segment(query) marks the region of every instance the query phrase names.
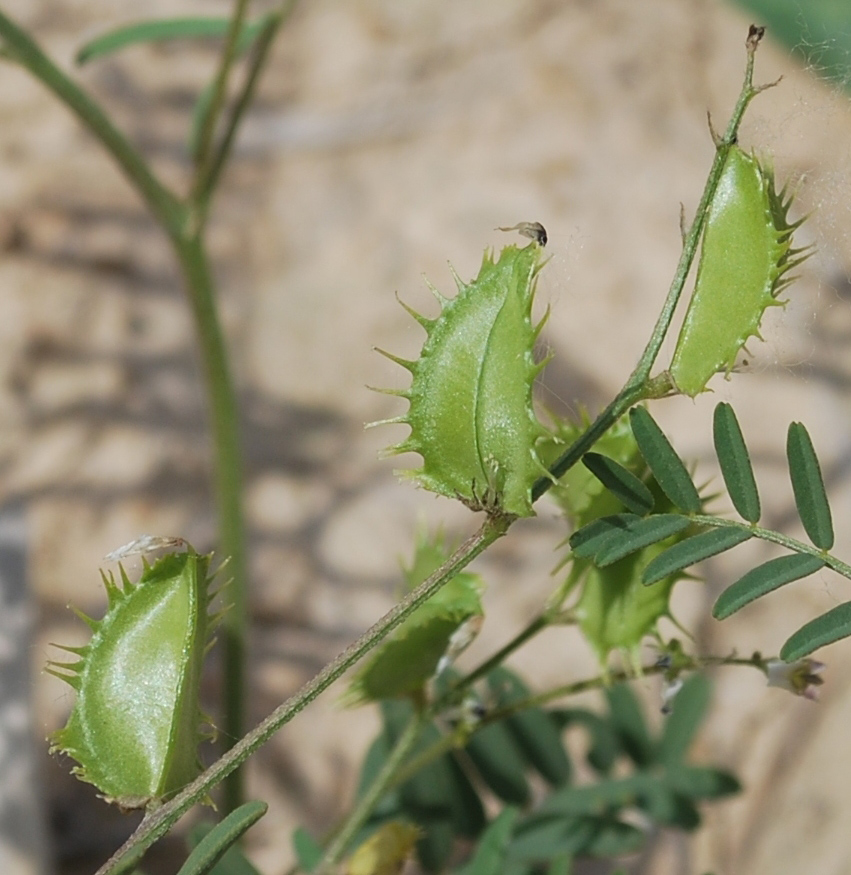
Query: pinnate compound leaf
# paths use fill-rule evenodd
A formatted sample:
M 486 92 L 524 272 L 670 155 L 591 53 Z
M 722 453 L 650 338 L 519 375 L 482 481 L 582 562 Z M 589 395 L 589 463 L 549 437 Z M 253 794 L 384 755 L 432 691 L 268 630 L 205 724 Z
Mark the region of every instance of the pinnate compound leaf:
M 742 518 L 753 524 L 758 523 L 761 513 L 760 501 L 750 458 L 736 415 L 731 405 L 722 401 L 715 408 L 713 422 L 713 433 L 716 452 L 727 489 L 734 506 Z
M 600 568 L 605 567 L 636 552 L 685 530 L 691 523 L 688 518 L 675 514 L 659 514 L 646 518 L 641 518 L 629 523 L 623 528 L 618 536 L 607 540 L 596 555 L 595 562 Z
M 180 869 L 177 875 L 204 875 L 217 867 L 217 875 L 225 875 L 220 861 L 230 850 L 231 856 L 225 871 L 234 875 L 238 872 L 248 875 L 257 871 L 244 857 L 235 845 L 244 833 L 268 811 L 268 803 L 255 800 L 242 805 L 230 813 L 220 822 L 212 827 L 197 843 Z
M 185 17 L 144 21 L 119 28 L 102 35 L 88 42 L 79 49 L 76 55 L 76 64 L 83 64 L 94 59 L 101 58 L 121 49 L 135 44 L 166 41 L 180 39 L 221 38 L 226 35 L 230 22 L 226 17 Z M 254 22 L 244 24 L 237 43 L 237 54 L 245 50 L 265 25 L 268 17 L 264 17 Z
M 583 465 L 630 511 L 639 515 L 643 515 L 653 510 L 654 502 L 652 494 L 646 485 L 625 467 L 610 457 L 589 451 L 583 458 Z
M 508 805 L 494 820 L 481 835 L 475 853 L 468 863 L 456 871 L 455 875 L 502 875 L 507 848 L 519 814 L 518 809 Z
M 659 747 L 659 757 L 662 763 L 669 767 L 682 762 L 696 734 L 702 723 L 708 708 L 711 692 L 710 682 L 702 675 L 696 674 L 687 679 L 673 701 L 672 711 L 665 721 Z
M 809 655 L 818 649 L 839 640 L 851 636 L 851 601 L 841 604 L 804 625 L 787 640 L 780 651 L 780 657 L 787 662 L 793 662 Z
M 712 611 L 714 617 L 720 620 L 728 617 L 749 603 L 786 584 L 813 574 L 825 565 L 824 559 L 806 554 L 793 554 L 770 560 L 748 572 L 724 591 L 717 600 Z
M 726 551 L 750 539 L 753 535 L 750 531 L 738 528 L 724 527 L 711 529 L 693 536 L 672 546 L 649 562 L 642 575 L 643 584 L 649 585 L 683 570 L 692 565 Z
M 701 499 L 684 463 L 677 454 L 660 428 L 647 410 L 642 407 L 633 407 L 629 413 L 633 434 L 642 454 L 661 489 L 675 506 L 688 513 L 699 513 L 702 507 Z
M 814 545 L 822 550 L 830 550 L 834 542 L 834 533 L 831 514 L 819 463 L 807 430 L 801 423 L 792 423 L 789 427 L 787 439 L 787 455 L 791 480 L 797 508 L 807 534 Z

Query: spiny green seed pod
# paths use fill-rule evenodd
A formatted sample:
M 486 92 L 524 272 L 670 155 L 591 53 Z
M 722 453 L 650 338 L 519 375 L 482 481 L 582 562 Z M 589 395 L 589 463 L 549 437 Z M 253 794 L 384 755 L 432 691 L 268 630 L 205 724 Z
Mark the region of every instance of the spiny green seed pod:
M 48 671 L 69 683 L 78 693 L 66 727 L 51 734 L 51 750 L 68 754 L 77 761 L 76 775 L 99 788 L 105 799 L 125 809 L 154 808 L 201 773 L 197 750 L 200 740 L 210 737 L 209 721 L 200 709 L 200 688 L 203 659 L 210 645 L 209 633 L 219 616 L 209 616 L 210 588 L 209 557 L 190 552 L 168 554 L 151 566 L 146 563 L 138 584 L 131 583 L 121 565 L 118 585 L 112 575 L 102 574 L 109 606 L 99 622 L 77 612 L 93 631 L 92 639 L 83 648 L 62 647 L 79 658 L 69 663 L 51 661 Z
M 545 471 L 536 452 L 536 443 L 548 433 L 534 415 L 532 403 L 532 383 L 546 363 L 533 360 L 533 347 L 546 317 L 534 326 L 531 319 L 536 277 L 539 271 L 541 247 L 535 242 L 523 248 L 506 246 L 495 263 L 490 252 L 486 252 L 477 278 L 467 285 L 455 276 L 459 294 L 451 300 L 431 287 L 441 306 L 441 315 L 431 320 L 406 307 L 428 334 L 419 359 L 411 362 L 383 352 L 412 373 L 413 380 L 408 390 L 382 390 L 408 399 L 410 406 L 407 414 L 383 422 L 408 424 L 412 430 L 407 439 L 387 451 L 388 455 L 410 452 L 420 453 L 424 462 L 420 469 L 398 472 L 428 490 L 461 500 L 475 510 L 532 516 L 531 486 Z
M 734 145 L 730 150 L 707 217 L 695 287 L 678 340 L 670 370 L 674 383 L 681 392 L 692 397 L 703 391 L 713 375 L 720 371 L 728 372 L 734 367 L 738 354 L 750 337 L 759 337 L 759 325 L 767 308 L 780 303 L 777 298 L 781 291 L 794 280 L 786 274 L 811 254 L 808 250 L 792 248 L 792 233 L 804 221 L 788 222 L 788 211 L 792 201 L 785 188 L 777 193 L 773 173 Z
M 342 700 L 345 704 L 351 706 L 388 699 L 419 695 L 429 681 L 447 667 L 451 662 L 475 637 L 484 619 L 481 600 L 484 584 L 478 575 L 468 572 L 460 572 L 401 623 L 388 639 L 376 649 L 357 672 Z M 445 561 L 449 554 L 440 537 L 433 540 L 419 536 L 413 566 L 403 570 L 410 590 L 422 582 Z

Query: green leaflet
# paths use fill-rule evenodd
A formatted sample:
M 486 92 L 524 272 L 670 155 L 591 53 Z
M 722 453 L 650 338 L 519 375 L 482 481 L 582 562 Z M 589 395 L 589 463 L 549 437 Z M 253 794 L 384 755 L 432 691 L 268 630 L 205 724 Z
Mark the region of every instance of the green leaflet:
M 407 618 L 383 644 L 377 648 L 356 673 L 342 700 L 349 706 L 416 694 L 472 641 L 481 625 L 483 613 L 480 596 L 485 586 L 479 576 L 468 572 L 460 572 Z M 445 561 L 449 554 L 439 538 L 431 541 L 424 537 L 419 537 L 412 567 L 405 570 L 406 580 L 411 590 L 423 581 Z
M 635 657 L 645 636 L 653 634 L 661 617 L 670 615 L 670 595 L 675 583 L 687 575 L 679 572 L 667 576 L 653 587 L 642 586 L 642 572 L 649 562 L 669 547 L 686 537 L 689 531 L 687 518 L 667 513 L 675 508 L 653 477 L 633 435 L 629 417 L 625 417 L 596 444 L 595 449 L 614 460 L 647 487 L 658 515 L 645 518 L 620 512 L 625 504 L 584 466 L 574 466 L 551 491 L 577 529 L 571 539 L 570 570 L 561 593 L 577 592 L 572 610 L 585 637 L 604 667 L 611 651 L 621 649 Z M 637 528 L 638 535 L 650 534 L 650 544 L 635 544 L 632 533 Z M 575 437 L 566 426 L 558 435 L 567 444 Z M 633 546 L 636 551 L 613 560 L 620 549 Z M 594 563 L 602 557 L 612 561 L 601 568 Z
M 208 569 L 210 557 L 190 552 L 169 554 L 150 567 L 146 562 L 139 583 L 133 584 L 120 566 L 121 583 L 117 585 L 112 575 L 102 575 L 108 598 L 108 610 L 100 622 L 81 615 L 94 632 L 89 643 L 81 648 L 64 648 L 80 658 L 72 663 L 51 662 L 50 672 L 68 682 L 78 693 L 66 727 L 51 734 L 51 751 L 65 752 L 80 763 L 74 772 L 82 779 L 97 786 L 106 799 L 126 809 L 153 807 L 191 781 L 201 771 L 196 747 L 208 735 L 202 728 L 208 721 L 199 708 L 202 661 L 208 648 L 210 628 L 217 618 L 207 616 L 210 599 Z
M 785 274 L 807 257 L 808 251 L 792 248 L 792 234 L 802 221 L 790 224 L 787 215 L 792 198 L 786 196 L 786 190 L 776 191 L 773 173 L 736 146 L 732 146 L 707 217 L 695 287 L 676 346 L 670 371 L 678 390 L 692 397 L 703 391 L 715 372 L 732 370 L 738 354 L 750 337 L 759 335 L 759 324 L 767 308 L 778 303 L 777 296 L 792 280 Z
M 545 471 L 536 452 L 536 443 L 547 434 L 532 409 L 532 383 L 545 364 L 534 362 L 533 347 L 544 320 L 533 326 L 531 316 L 536 277 L 539 271 L 541 247 L 535 242 L 523 248 L 504 247 L 497 262 L 487 250 L 478 277 L 467 285 L 456 278 L 459 293 L 451 301 L 432 288 L 442 307 L 440 316 L 433 320 L 409 310 L 428 335 L 417 361 L 408 361 L 383 353 L 410 371 L 413 377 L 409 390 L 388 390 L 409 400 L 408 414 L 384 422 L 408 423 L 412 431 L 406 440 L 388 450 L 388 454 L 415 452 L 423 456 L 422 468 L 400 473 L 428 490 L 461 500 L 474 510 L 532 516 L 531 486 Z
M 722 401 L 715 408 L 713 420 L 713 435 L 716 452 L 724 481 L 731 499 L 736 509 L 743 518 L 754 525 L 759 521 L 761 513 L 760 499 L 749 454 L 735 413 L 731 405 Z
M 810 437 L 805 427 L 800 423 L 792 422 L 789 427 L 787 435 L 787 457 L 796 505 L 806 532 L 815 546 L 826 551 L 832 548 L 834 541 L 833 523 L 825 486 L 819 463 Z
M 725 619 L 751 602 L 785 585 L 813 574 L 826 565 L 823 559 L 812 555 L 795 553 L 772 559 L 750 570 L 726 589 L 715 602 L 712 612 L 716 619 Z

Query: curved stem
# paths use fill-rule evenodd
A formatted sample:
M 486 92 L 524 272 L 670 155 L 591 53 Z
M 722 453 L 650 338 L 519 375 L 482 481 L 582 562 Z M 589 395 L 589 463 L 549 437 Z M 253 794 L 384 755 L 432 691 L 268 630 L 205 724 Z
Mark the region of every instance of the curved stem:
M 30 36 L 0 11 L 0 36 L 5 42 L 4 56 L 25 68 L 75 114 L 82 123 L 102 144 L 113 157 L 142 196 L 155 216 L 171 237 L 180 235 L 186 223 L 188 212 L 175 195 L 158 180 L 139 153 L 113 124 L 95 100 L 70 78 L 47 56 Z
M 716 142 L 716 153 L 694 220 L 685 239 L 678 265 L 662 309 L 646 346 L 635 369 L 616 398 L 600 415 L 590 428 L 550 466 L 550 477 L 542 477 L 535 484 L 532 492 L 533 500 L 537 500 L 551 487 L 554 481 L 563 476 L 600 437 L 632 406 L 642 400 L 662 396 L 671 390 L 670 382 L 664 374 L 654 380 L 649 379 L 650 373 L 669 328 L 695 256 L 709 207 L 717 189 L 729 150 L 736 141 L 739 129 L 749 102 L 764 88 L 755 88 L 752 83 L 755 52 L 763 32 L 752 27 L 747 42 L 747 60 L 744 81 L 736 104 L 724 135 Z

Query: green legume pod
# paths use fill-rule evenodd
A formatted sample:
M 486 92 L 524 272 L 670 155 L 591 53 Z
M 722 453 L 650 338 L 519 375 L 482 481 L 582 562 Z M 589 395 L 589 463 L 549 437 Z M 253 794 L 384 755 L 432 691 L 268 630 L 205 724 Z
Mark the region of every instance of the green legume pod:
M 467 285 L 456 278 L 459 293 L 451 301 L 433 290 L 441 305 L 441 314 L 434 320 L 410 311 L 428 334 L 419 358 L 415 362 L 388 356 L 410 371 L 413 377 L 409 390 L 388 390 L 409 400 L 410 406 L 407 414 L 385 422 L 407 423 L 412 430 L 406 440 L 388 450 L 388 454 L 415 452 L 423 457 L 422 468 L 399 473 L 431 491 L 461 500 L 473 509 L 524 516 L 532 515 L 531 486 L 545 471 L 536 452 L 536 443 L 548 433 L 535 416 L 532 405 L 532 383 L 545 364 L 534 361 L 533 348 L 544 321 L 533 326 L 531 314 L 536 278 L 539 271 L 541 247 L 535 242 L 523 248 L 506 246 L 495 263 L 491 253 L 486 251 L 478 277 Z
M 99 622 L 83 616 L 93 632 L 90 642 L 82 648 L 64 648 L 80 657 L 72 663 L 51 662 L 50 672 L 68 682 L 78 693 L 66 727 L 51 734 L 51 750 L 65 753 L 77 760 L 76 775 L 97 787 L 107 800 L 127 809 L 152 808 L 194 779 L 200 771 L 197 749 L 199 742 L 210 734 L 204 730 L 209 722 L 200 709 L 201 670 L 213 619 L 207 614 L 210 599 L 208 569 L 210 557 L 190 552 L 169 554 L 150 566 L 146 563 L 140 581 L 133 585 L 122 568 L 118 585 L 112 575 L 102 575 L 108 596 L 108 610 Z
M 710 206 L 704 231 L 696 284 L 677 343 L 670 370 L 677 389 L 692 397 L 703 391 L 714 374 L 732 369 L 740 351 L 750 337 L 759 337 L 759 325 L 767 307 L 778 304 L 777 295 L 792 281 L 787 272 L 806 258 L 810 252 L 792 247 L 792 233 L 804 220 L 789 224 L 788 211 L 792 198 L 786 196 L 786 190 L 776 191 L 773 173 L 734 145 L 729 152 L 719 184 Z

